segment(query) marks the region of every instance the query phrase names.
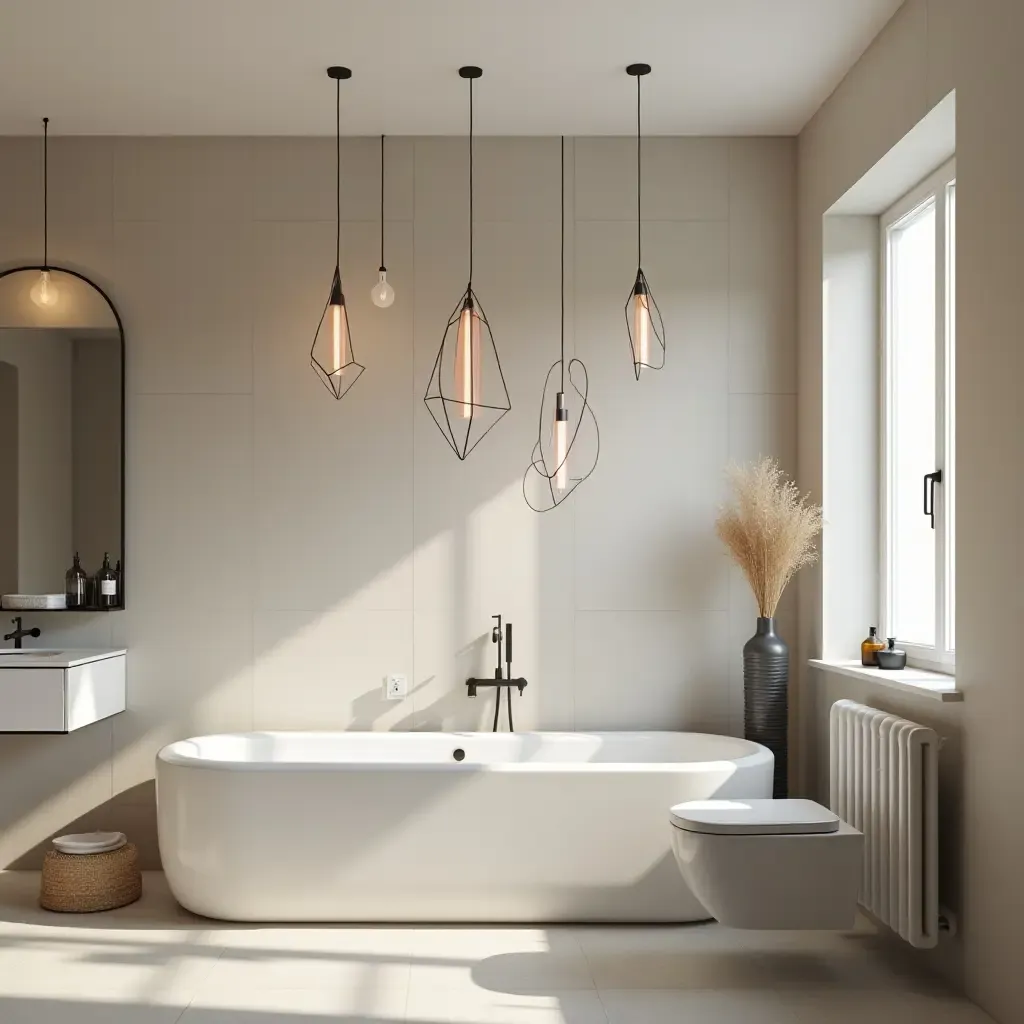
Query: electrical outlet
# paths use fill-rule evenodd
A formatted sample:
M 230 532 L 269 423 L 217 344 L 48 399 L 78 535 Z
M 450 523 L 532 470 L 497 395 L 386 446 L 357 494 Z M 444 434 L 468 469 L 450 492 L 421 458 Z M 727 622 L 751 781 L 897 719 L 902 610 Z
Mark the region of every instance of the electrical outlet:
M 385 686 L 385 698 L 389 700 L 399 700 L 408 696 L 408 685 L 406 676 L 399 674 L 391 674 L 386 677 Z

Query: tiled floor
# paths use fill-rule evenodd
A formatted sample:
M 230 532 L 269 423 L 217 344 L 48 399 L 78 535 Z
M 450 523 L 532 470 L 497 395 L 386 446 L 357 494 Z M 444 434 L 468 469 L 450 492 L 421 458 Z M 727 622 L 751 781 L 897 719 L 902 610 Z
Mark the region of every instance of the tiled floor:
M 0 873 L 0 1023 L 17 1024 L 321 1024 L 325 1021 L 436 1024 L 806 1024 L 992 1024 L 975 1006 L 936 988 L 930 980 L 896 967 L 868 927 L 847 935 L 742 933 L 711 925 L 672 927 L 273 927 L 221 924 L 196 918 L 176 906 L 160 874 L 146 876 L 144 900 L 119 912 L 79 917 L 49 914 L 36 908 L 38 877 L 29 873 Z

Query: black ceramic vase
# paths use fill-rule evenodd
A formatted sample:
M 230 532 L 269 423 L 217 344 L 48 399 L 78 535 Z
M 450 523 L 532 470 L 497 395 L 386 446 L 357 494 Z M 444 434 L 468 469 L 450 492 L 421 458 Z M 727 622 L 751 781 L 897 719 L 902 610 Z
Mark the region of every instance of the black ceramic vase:
M 789 646 L 775 633 L 775 619 L 758 617 L 756 633 L 743 647 L 744 703 L 744 729 L 746 738 L 759 743 L 771 750 L 775 758 L 773 794 L 774 798 L 784 798 L 787 794 L 788 682 Z

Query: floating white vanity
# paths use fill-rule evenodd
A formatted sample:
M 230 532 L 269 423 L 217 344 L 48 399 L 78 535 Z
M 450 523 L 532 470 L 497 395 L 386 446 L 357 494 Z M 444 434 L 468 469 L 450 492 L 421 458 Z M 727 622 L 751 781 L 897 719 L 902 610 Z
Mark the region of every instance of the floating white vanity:
M 126 650 L 50 649 L 21 649 L 0 649 L 0 733 L 67 733 L 126 710 Z

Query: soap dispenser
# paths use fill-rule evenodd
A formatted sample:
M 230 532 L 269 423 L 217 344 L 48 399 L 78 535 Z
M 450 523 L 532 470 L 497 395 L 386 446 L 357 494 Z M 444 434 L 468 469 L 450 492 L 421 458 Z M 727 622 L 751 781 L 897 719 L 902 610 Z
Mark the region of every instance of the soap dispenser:
M 888 644 L 886 648 L 878 652 L 876 656 L 879 668 L 883 670 L 900 670 L 905 669 L 907 661 L 907 656 L 906 651 L 895 648 L 896 638 L 888 638 Z
M 876 667 L 878 663 L 876 657 L 878 652 L 884 649 L 885 645 L 877 636 L 877 626 L 870 626 L 869 637 L 862 642 L 861 649 L 861 658 L 863 666 Z
M 77 609 L 86 607 L 88 603 L 88 576 L 81 566 L 79 553 L 75 552 L 73 566 L 65 573 L 65 607 L 69 609 Z
M 96 576 L 96 600 L 99 607 L 105 609 L 113 608 L 118 606 L 118 584 L 117 577 L 110 564 L 109 553 L 105 552 L 102 567 Z

